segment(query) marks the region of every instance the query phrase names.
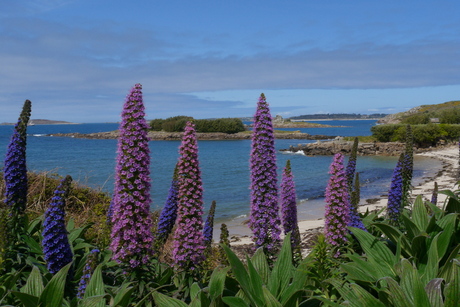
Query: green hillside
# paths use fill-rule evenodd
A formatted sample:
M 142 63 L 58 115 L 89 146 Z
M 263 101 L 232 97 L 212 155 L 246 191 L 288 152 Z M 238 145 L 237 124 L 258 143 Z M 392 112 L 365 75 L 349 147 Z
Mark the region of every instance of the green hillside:
M 423 105 L 413 108 L 405 112 L 402 112 L 389 115 L 379 121 L 379 123 L 400 124 L 398 123 L 407 124 L 427 124 L 431 122 L 450 124 L 460 124 L 460 100 L 456 100 L 442 103 L 441 104 Z

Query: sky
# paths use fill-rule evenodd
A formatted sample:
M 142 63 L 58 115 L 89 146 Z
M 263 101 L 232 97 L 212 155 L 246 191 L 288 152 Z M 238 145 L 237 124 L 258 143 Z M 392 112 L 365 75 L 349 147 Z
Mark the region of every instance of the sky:
M 119 121 L 122 107 L 127 94 L 136 83 L 142 83 L 147 119 L 186 115 L 196 118 L 249 117 L 254 115 L 259 95 L 264 92 L 273 115 L 292 116 L 322 113 L 397 113 L 422 104 L 435 104 L 460 99 L 460 1 L 446 1 L 408 0 L 404 1 L 340 0 L 319 1 L 307 0 L 196 1 L 174 0 L 163 1 L 79 0 L 3 0 L 0 15 L 0 122 L 16 122 L 25 99 L 32 100 L 32 118 L 86 123 Z

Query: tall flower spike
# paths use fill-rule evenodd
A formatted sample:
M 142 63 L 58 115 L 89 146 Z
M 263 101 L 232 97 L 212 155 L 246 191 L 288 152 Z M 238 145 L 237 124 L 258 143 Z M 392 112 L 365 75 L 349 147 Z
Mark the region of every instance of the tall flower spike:
M 402 207 L 405 207 L 409 205 L 409 200 L 411 188 L 411 183 L 413 175 L 413 137 L 411 125 L 406 125 L 406 138 L 405 143 L 406 143 L 404 155 L 404 159 L 402 162 L 402 178 L 403 182 L 402 203 Z
M 350 208 L 349 203 L 350 199 L 348 193 L 347 180 L 343 164 L 343 156 L 340 152 L 334 155 L 333 161 L 330 166 L 329 174 L 331 175 L 326 188 L 325 224 L 325 234 L 327 242 L 335 247 L 340 248 L 347 240 L 346 236 L 348 231 L 347 226 L 350 220 Z M 337 258 L 340 254 L 338 250 L 335 255 Z
M 226 253 L 223 248 L 222 246 L 224 245 L 230 248 L 229 233 L 226 223 L 222 223 L 220 228 L 221 234 L 220 232 L 220 237 L 218 251 L 218 257 L 223 265 L 228 265 L 228 259 Z
M 43 238 L 42 243 L 44 256 L 49 272 L 53 274 L 57 273 L 59 270 L 72 261 L 73 255 L 68 238 L 65 223 L 65 202 L 69 192 L 72 180 L 71 176 L 66 176 L 61 182 L 54 192 L 54 195 L 50 204 L 45 213 L 45 218 L 43 224 Z
M 350 219 L 349 226 L 359 228 L 365 230 L 364 225 L 359 215 L 358 209 L 359 199 L 356 203 L 352 201 L 351 196 L 352 198 L 354 194 L 354 190 L 357 186 L 353 184 L 353 180 L 355 175 L 356 170 L 356 166 L 358 147 L 358 139 L 359 138 L 355 137 L 351 152 L 346 169 L 346 174 L 348 190 L 348 194 L 350 198 L 350 211 L 349 209 L 350 215 Z M 359 188 L 359 182 L 358 184 L 358 190 Z
M 283 171 L 281 185 L 280 198 L 282 217 L 282 224 L 284 229 L 284 233 L 287 234 L 291 231 L 291 245 L 293 253 L 294 258 L 298 258 L 299 261 L 301 256 L 300 249 L 300 234 L 298 226 L 297 211 L 296 194 L 295 185 L 291 168 L 290 160 L 287 160 L 286 165 Z
M 100 250 L 98 249 L 94 249 L 92 250 L 91 250 L 84 267 L 82 276 L 79 283 L 78 291 L 77 296 L 79 299 L 83 299 L 88 283 L 97 265 L 97 259 L 100 252 Z
M 15 125 L 13 134 L 7 149 L 4 168 L 4 177 L 6 190 L 5 195 L 5 202 L 11 210 L 13 223 L 13 228 L 16 228 L 17 224 L 23 215 L 26 207 L 27 199 L 27 179 L 26 156 L 27 134 L 27 126 L 30 118 L 31 110 L 31 102 L 27 99 L 24 103 L 20 116 L 16 125 Z
M 142 91 L 142 85 L 136 84 L 127 96 L 123 109 L 119 132 L 113 204 L 113 211 L 111 241 L 110 247 L 113 252 L 113 259 L 128 266 L 132 269 L 136 269 L 141 265 L 147 263 L 152 253 L 153 236 L 151 230 L 150 207 L 151 203 L 150 194 L 150 159 L 149 140 L 147 135 L 148 125 L 145 119 Z
M 402 153 L 397 163 L 393 172 L 390 188 L 388 195 L 387 213 L 389 220 L 390 224 L 397 226 L 399 226 L 399 221 L 402 208 L 403 186 L 403 179 L 402 174 L 404 155 Z
M 434 189 L 432 194 L 431 203 L 435 205 L 437 205 L 438 191 L 438 186 L 437 182 L 434 182 Z
M 158 223 L 157 232 L 156 245 L 160 246 L 166 241 L 169 235 L 172 231 L 176 221 L 177 217 L 178 195 L 178 184 L 177 167 L 177 163 L 176 165 L 173 177 L 167 198 L 166 202 L 160 215 Z
M 212 201 L 212 203 L 205 223 L 203 232 L 204 238 L 204 242 L 207 248 L 211 247 L 213 236 L 214 216 L 215 215 L 216 201 Z
M 272 118 L 270 114 L 269 106 L 263 93 L 262 93 L 259 99 L 256 112 L 254 116 L 254 121 L 252 137 L 252 144 L 250 158 L 251 183 L 250 184 L 251 213 L 249 225 L 253 233 L 253 239 L 257 248 L 262 246 L 267 255 L 273 255 L 279 247 L 280 239 L 280 224 L 277 183 L 276 150 L 275 152 Z
M 195 127 L 193 123 L 187 121 L 179 151 L 180 156 L 178 164 L 179 196 L 176 227 L 174 234 L 174 238 L 173 259 L 178 267 L 188 271 L 192 271 L 198 268 L 204 259 L 204 239 L 202 231 L 203 227 L 203 222 L 202 218 L 203 212 L 203 190 L 198 158 L 198 151 Z
M 353 182 L 354 176 L 356 169 L 357 154 L 358 148 L 358 139 L 359 138 L 355 137 L 346 169 L 347 182 L 349 188 L 349 192 L 351 192 L 353 188 Z

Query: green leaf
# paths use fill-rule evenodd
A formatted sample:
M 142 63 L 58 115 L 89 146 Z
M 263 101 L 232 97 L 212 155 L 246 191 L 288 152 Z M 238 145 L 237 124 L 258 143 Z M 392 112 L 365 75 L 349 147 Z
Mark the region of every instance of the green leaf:
M 225 285 L 225 281 L 227 273 L 230 268 L 228 267 L 223 268 L 221 267 L 217 267 L 213 272 L 211 275 L 209 283 L 209 292 L 211 300 L 217 299 L 216 298 L 220 295 L 222 295 Z
M 40 303 L 44 306 L 61 306 L 63 299 L 65 286 L 68 273 L 69 270 L 72 265 L 72 262 L 65 266 L 58 272 L 51 279 L 46 286 L 39 299 Z
M 247 263 L 250 281 L 250 289 L 242 289 L 249 295 L 247 296 L 252 297 L 254 304 L 261 307 L 265 306 L 264 295 L 263 296 L 262 284 L 262 280 L 260 276 L 254 267 L 251 260 L 247 258 Z
M 266 304 L 262 306 L 273 307 L 282 307 L 281 303 L 277 300 L 269 290 L 264 286 L 263 289 L 263 294 Z
M 453 260 L 454 263 L 452 267 L 452 278 L 448 283 L 445 288 L 444 292 L 445 296 L 444 307 L 455 307 L 460 306 L 460 268 L 459 270 L 460 265 L 459 261 L 457 259 Z
M 237 307 L 250 307 L 242 298 L 238 297 L 223 297 L 222 299 L 224 303 L 228 305 L 228 306 Z
M 15 291 L 10 292 L 17 297 L 25 307 L 34 307 L 38 306 L 39 298 L 39 297 L 26 293 L 19 292 Z
M 265 255 L 263 252 L 263 248 L 258 248 L 255 253 L 251 259 L 252 262 L 261 277 L 264 284 L 268 284 L 268 282 L 270 274 L 270 269 Z
M 439 235 L 438 246 L 437 244 L 438 249 L 438 253 L 440 258 L 444 257 L 445 254 L 450 244 L 453 235 L 457 217 L 458 217 L 458 214 L 448 214 L 438 221 L 438 225 L 443 229 L 442 233 Z
M 366 231 L 359 229 L 360 228 L 349 227 L 349 228 L 358 240 L 366 255 L 370 262 L 380 267 L 378 269 L 384 271 L 386 276 L 394 276 L 394 271 L 395 259 L 393 254 L 389 248 L 381 241 Z
M 94 296 L 85 298 L 80 302 L 78 306 L 83 307 L 91 307 L 106 306 L 105 303 L 105 299 L 104 295 L 100 295 L 98 296 Z M 116 306 L 118 305 L 114 305 L 112 306 Z
M 428 213 L 422 199 L 422 195 L 418 195 L 415 201 L 413 206 L 412 219 L 413 221 L 417 226 L 420 230 L 426 230 L 426 228 L 428 224 Z
M 86 298 L 94 296 L 105 295 L 105 286 L 103 281 L 102 272 L 102 265 L 98 265 L 92 274 L 87 286 L 84 294 L 84 298 Z M 105 305 L 100 305 L 103 306 Z
M 113 299 L 113 306 L 128 306 L 128 305 L 131 300 L 131 295 L 135 288 L 131 287 L 132 283 L 130 282 L 128 283 L 124 283 L 120 288 L 116 290 L 116 294 L 114 298 Z
M 197 283 L 195 281 L 190 287 L 190 298 L 193 300 L 201 290 L 201 289 Z
M 411 241 L 417 236 L 421 233 L 421 230 L 417 227 L 415 223 L 413 223 L 411 219 L 404 214 L 400 216 L 402 217 L 403 223 L 406 230 L 407 236 L 409 241 Z M 415 252 L 415 250 L 413 249 L 411 250 Z
M 44 289 L 43 281 L 42 278 L 41 274 L 39 270 L 36 266 L 33 266 L 33 268 L 29 276 L 25 285 L 21 288 L 20 292 L 28 294 L 34 296 L 38 298 L 42 293 Z
M 158 292 L 154 292 L 153 295 L 156 305 L 160 307 L 187 307 L 188 305 L 184 302 L 174 298 L 170 297 L 167 296 Z
M 407 296 L 409 300 L 413 306 L 422 307 L 430 307 L 430 303 L 427 294 L 421 281 L 420 276 L 418 272 L 406 258 L 401 261 L 401 286 Z
M 350 286 L 352 290 L 355 294 L 358 301 L 362 303 L 361 306 L 383 307 L 387 307 L 384 304 L 359 285 L 352 283 Z
M 389 289 L 388 293 L 390 301 L 394 304 L 395 307 L 404 307 L 411 306 L 409 301 L 402 288 L 401 287 L 393 278 L 389 277 L 386 277 L 381 280 L 381 282 L 386 282 Z
M 290 234 L 289 232 L 285 237 L 283 243 L 280 253 L 277 260 L 274 265 L 272 272 L 269 279 L 268 285 L 268 289 L 275 297 L 279 297 L 280 294 L 284 292 L 290 281 L 294 268 L 292 264 L 292 256 Z
M 441 234 L 438 234 L 432 241 L 431 245 L 428 252 L 428 260 L 426 265 L 422 270 L 420 266 L 421 279 L 424 285 L 425 284 L 426 284 L 433 279 L 438 275 L 438 269 L 440 258 L 438 255 L 438 249 L 437 245 L 439 236 Z
M 404 256 L 405 257 L 409 258 L 413 255 L 411 245 L 407 239 L 402 233 L 400 230 L 393 226 L 383 223 L 376 223 L 372 225 L 375 226 L 381 230 L 388 238 L 391 242 L 392 241 L 396 246 L 398 241 L 401 242 L 401 251 Z
M 27 235 L 24 235 L 20 237 L 22 238 L 22 239 L 26 244 L 29 247 L 30 251 L 34 254 L 41 255 L 43 254 L 43 250 L 41 244 L 34 239 L 35 238 Z
M 454 264 L 453 259 L 457 257 L 459 253 L 460 249 L 460 244 L 458 244 L 451 252 L 444 265 L 441 269 L 441 271 L 438 276 L 443 278 L 448 282 L 451 280 L 452 276 L 453 268 Z
M 243 264 L 235 254 L 234 252 L 229 249 L 226 245 L 221 245 L 225 251 L 227 255 L 229 262 L 231 266 L 236 279 L 239 283 L 242 289 L 249 289 L 250 285 L 249 278 L 249 276 Z
M 439 191 L 439 194 L 443 194 L 447 196 L 448 196 L 447 202 L 444 209 L 447 213 L 460 213 L 460 202 L 456 194 L 449 190 L 442 190 L 444 191 Z
M 425 290 L 428 296 L 430 303 L 431 307 L 442 307 L 444 306 L 442 293 L 442 285 L 443 279 L 441 278 L 436 278 L 427 283 L 426 287 L 425 285 Z

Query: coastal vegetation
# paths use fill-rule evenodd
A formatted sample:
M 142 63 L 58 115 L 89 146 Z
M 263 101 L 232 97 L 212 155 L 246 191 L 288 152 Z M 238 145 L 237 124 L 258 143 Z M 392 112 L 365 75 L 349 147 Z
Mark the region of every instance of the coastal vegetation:
M 180 156 L 172 180 L 170 192 L 158 221 L 149 210 L 150 194 L 149 153 L 141 84 L 136 84 L 127 96 L 123 109 L 117 153 L 116 182 L 113 197 L 81 188 L 73 183 L 70 177 L 49 179 L 43 175 L 35 177 L 26 171 L 27 123 L 30 116 L 30 102 L 26 102 L 15 129 L 6 155 L 2 186 L 7 200 L 0 205 L 0 304 L 4 306 L 254 306 L 440 306 L 451 307 L 460 305 L 460 206 L 459 191 L 434 191 L 431 203 L 423 201 L 421 195 L 412 202 L 410 195 L 412 172 L 412 134 L 409 128 L 405 133 L 406 148 L 394 170 L 387 211 L 358 213 L 354 206 L 360 202 L 359 170 L 355 145 L 346 166 L 343 154 L 338 152 L 331 161 L 330 176 L 326 189 L 325 231 L 317 237 L 311 253 L 300 255 L 296 231 L 295 189 L 289 162 L 283 171 L 280 194 L 277 185 L 276 155 L 273 144 L 273 129 L 269 106 L 264 95 L 260 96 L 254 120 L 250 158 L 251 184 L 251 226 L 255 248 L 252 256 L 238 257 L 229 242 L 227 229 L 222 225 L 219 246 L 208 245 L 213 214 L 218 205 L 214 204 L 205 224 L 203 220 L 202 186 L 195 126 L 191 120 L 186 122 L 179 150 Z M 75 223 L 73 209 L 78 216 L 83 211 L 94 219 Z M 446 194 L 447 202 L 437 205 L 437 193 Z M 284 242 L 280 236 L 282 226 L 285 233 Z M 102 236 L 93 235 L 101 230 Z M 30 206 L 31 201 L 40 205 Z
M 409 125 L 412 129 L 414 144 L 419 147 L 424 147 L 435 146 L 440 142 L 457 142 L 460 136 L 460 124 L 441 124 L 427 123 L 429 124 Z M 379 142 L 403 142 L 405 139 L 406 132 L 408 125 L 404 124 L 385 124 L 381 125 L 371 126 L 372 137 Z
M 383 113 L 366 114 L 344 113 L 326 113 L 322 114 L 311 114 L 295 116 L 289 118 L 289 119 L 294 120 L 340 120 L 361 119 L 375 119 L 382 118 L 388 115 Z
M 177 132 L 183 132 L 188 121 L 193 121 L 195 125 L 196 132 L 203 133 L 221 132 L 222 133 L 232 134 L 245 131 L 245 127 L 241 119 L 235 118 L 204 119 L 193 119 L 192 117 L 184 116 L 175 116 L 170 118 L 162 119 L 155 119 L 150 121 L 150 129 L 154 131 Z

